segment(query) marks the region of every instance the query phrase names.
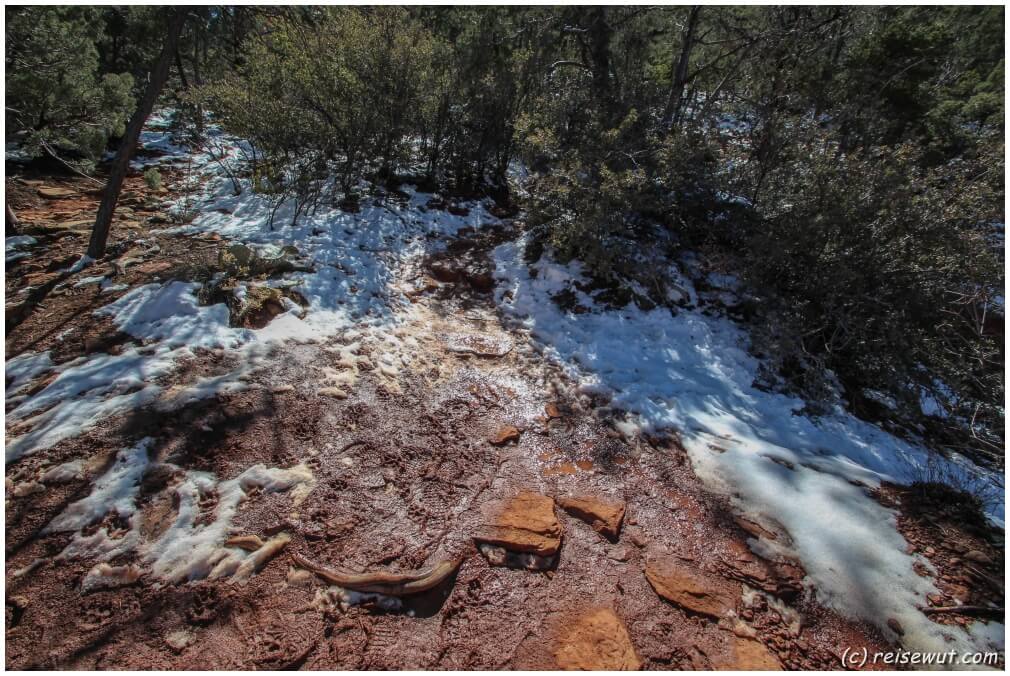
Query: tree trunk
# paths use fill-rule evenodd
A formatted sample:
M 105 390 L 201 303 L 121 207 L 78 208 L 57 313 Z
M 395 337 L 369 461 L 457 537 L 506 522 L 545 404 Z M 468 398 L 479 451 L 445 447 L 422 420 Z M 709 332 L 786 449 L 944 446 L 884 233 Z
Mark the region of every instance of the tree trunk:
M 663 117 L 663 126 L 669 130 L 680 117 L 684 90 L 687 80 L 690 57 L 694 44 L 694 36 L 701 7 L 693 6 L 690 11 L 683 35 L 680 55 L 674 71 L 674 75 Z
M 127 126 L 126 132 L 114 160 L 92 232 L 87 252 L 87 256 L 93 259 L 101 258 L 105 253 L 111 222 L 122 185 L 129 167 L 129 163 L 143 127 L 166 81 L 181 30 L 188 12 L 188 8 L 178 8 L 173 13 L 168 23 L 165 41 L 161 52 L 149 76 L 149 81 L 145 92 Z

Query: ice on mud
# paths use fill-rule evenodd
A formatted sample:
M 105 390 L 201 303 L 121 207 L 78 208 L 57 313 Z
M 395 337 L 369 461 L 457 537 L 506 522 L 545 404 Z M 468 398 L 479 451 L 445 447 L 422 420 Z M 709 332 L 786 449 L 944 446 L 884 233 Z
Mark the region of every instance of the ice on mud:
M 975 623 L 970 632 L 933 623 L 917 609 L 935 589 L 931 581 L 915 575 L 893 512 L 873 500 L 861 486 L 877 486 L 883 481 L 909 482 L 935 458 L 925 449 L 900 440 L 840 409 L 816 421 L 799 413 L 805 402 L 752 387 L 760 363 L 747 352 L 747 335 L 729 319 L 705 315 L 699 310 L 682 310 L 674 316 L 664 308 L 644 312 L 631 303 L 624 309 L 605 310 L 572 284 L 581 277 L 579 266 L 554 263 L 547 254 L 533 266 L 536 272 L 532 277 L 524 260 L 525 239 L 500 245 L 495 251 L 496 300 L 502 310 L 529 329 L 547 357 L 560 364 L 585 392 L 602 392 L 612 397 L 612 405 L 631 414 L 640 430 L 679 429 L 695 469 L 707 485 L 728 494 L 742 513 L 780 523 L 792 537 L 791 552 L 801 559 L 818 599 L 847 615 L 869 621 L 893 637 L 886 620 L 896 618 L 905 628 L 904 647 L 921 650 L 990 650 L 1003 648 L 1003 625 Z M 562 310 L 551 298 L 562 290 L 574 293 L 578 302 L 592 311 L 579 314 Z M 951 473 L 969 473 L 970 465 L 947 460 Z M 995 505 L 990 516 L 1002 523 L 1003 503 Z M 783 544 L 760 541 L 759 547 L 782 548 Z M 714 444 L 724 452 L 711 452 Z

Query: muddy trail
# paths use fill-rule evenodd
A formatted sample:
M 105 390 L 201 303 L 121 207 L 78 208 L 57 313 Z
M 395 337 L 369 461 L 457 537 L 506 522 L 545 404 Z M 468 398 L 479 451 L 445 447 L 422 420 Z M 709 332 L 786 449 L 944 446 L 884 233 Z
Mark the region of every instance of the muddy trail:
M 731 510 L 726 499 L 703 488 L 675 435 L 624 437 L 604 403 L 580 394 L 538 351 L 530 337 L 501 318 L 492 298 L 490 249 L 517 236 L 522 223 L 506 220 L 500 225 L 460 231 L 435 252 L 400 271 L 395 283 L 411 301 L 387 338 L 343 336 L 272 347 L 236 389 L 166 410 L 152 405 L 107 418 L 42 452 L 25 455 L 6 466 L 6 668 L 139 669 L 658 669 L 837 669 L 844 649 L 888 650 L 880 633 L 819 606 L 803 584 L 804 572 L 796 561 L 763 559 L 748 546 L 760 538 L 786 538 Z M 7 357 L 46 349 L 57 363 L 146 346 L 92 312 L 136 284 L 197 279 L 219 259 L 220 238 L 156 232 L 162 198 L 131 177 L 135 219 L 119 222 L 111 258 L 97 263 L 122 289 L 64 283 L 7 335 Z M 7 267 L 8 308 L 21 289 L 65 267 L 87 240 L 77 218 L 94 207 L 76 178 L 64 180 L 72 199 L 40 197 L 41 182 L 7 181 L 38 249 Z M 201 349 L 159 382 L 165 391 L 234 369 L 235 354 Z M 102 488 L 131 507 L 78 513 L 83 499 Z M 129 490 L 116 472 L 132 448 L 142 460 Z M 77 529 L 53 528 L 69 512 Z M 29 395 L 46 387 L 45 376 L 31 382 Z

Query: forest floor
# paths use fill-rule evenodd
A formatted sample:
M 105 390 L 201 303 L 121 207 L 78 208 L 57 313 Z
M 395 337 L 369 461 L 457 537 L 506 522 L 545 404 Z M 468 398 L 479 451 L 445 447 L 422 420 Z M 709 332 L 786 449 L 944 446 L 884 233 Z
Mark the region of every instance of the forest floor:
M 192 193 L 193 181 L 177 164 L 165 162 L 163 190 L 147 188 L 138 169 L 127 181 L 107 257 L 65 277 L 84 249 L 98 198 L 85 178 L 7 172 L 7 198 L 23 221 L 16 240 L 9 231 L 5 288 L 8 316 L 21 320 L 6 335 L 7 456 L 5 501 L 6 667 L 100 669 L 550 669 L 554 668 L 793 669 L 883 668 L 886 664 L 843 664 L 844 656 L 896 649 L 906 629 L 897 617 L 851 618 L 818 595 L 801 558 L 766 545 L 790 541 L 790 533 L 705 482 L 676 430 L 631 431 L 607 398 L 587 393 L 503 307 L 495 252 L 522 236 L 522 223 L 492 203 L 455 202 L 416 192 L 380 191 L 347 210 L 335 240 L 307 225 L 292 243 L 323 237 L 310 264 L 347 273 L 284 284 L 300 273 L 309 246 L 287 254 L 260 247 L 248 266 L 233 261 L 248 254 L 225 229 L 173 227 L 173 210 Z M 894 514 L 894 526 L 937 590 L 929 605 L 1003 606 L 1003 531 L 964 521 L 943 505 L 886 482 L 866 491 L 877 507 Z M 410 236 L 352 233 L 346 223 L 391 212 Z M 944 612 L 930 616 L 952 630 L 984 624 L 984 617 Z M 242 218 L 240 204 L 219 210 L 218 219 Z M 325 258 L 341 246 L 355 251 L 349 259 Z M 25 305 L 26 287 L 50 291 Z M 329 580 L 310 571 L 318 566 L 338 570 Z M 341 309 L 318 300 L 341 296 Z M 153 143 L 147 158 L 163 157 Z

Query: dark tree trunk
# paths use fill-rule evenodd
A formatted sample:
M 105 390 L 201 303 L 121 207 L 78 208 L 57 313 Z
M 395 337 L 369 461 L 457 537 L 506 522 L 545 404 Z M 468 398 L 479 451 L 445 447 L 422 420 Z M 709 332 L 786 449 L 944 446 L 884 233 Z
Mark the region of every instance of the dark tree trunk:
M 670 128 L 679 120 L 683 99 L 684 90 L 686 85 L 691 54 L 694 44 L 694 37 L 701 6 L 692 6 L 683 34 L 683 41 L 679 58 L 674 71 L 674 75 L 663 118 L 663 127 Z
M 187 8 L 178 8 L 173 13 L 168 23 L 165 41 L 161 52 L 149 75 L 149 81 L 145 92 L 128 124 L 125 134 L 112 165 L 109 176 L 90 239 L 87 254 L 92 259 L 101 258 L 105 253 L 110 226 L 121 188 L 129 167 L 129 163 L 143 127 L 166 81 L 173 58 L 180 33 L 188 12 Z
M 176 68 L 178 73 L 183 90 L 188 92 L 189 86 L 178 47 L 174 51 L 174 56 Z

